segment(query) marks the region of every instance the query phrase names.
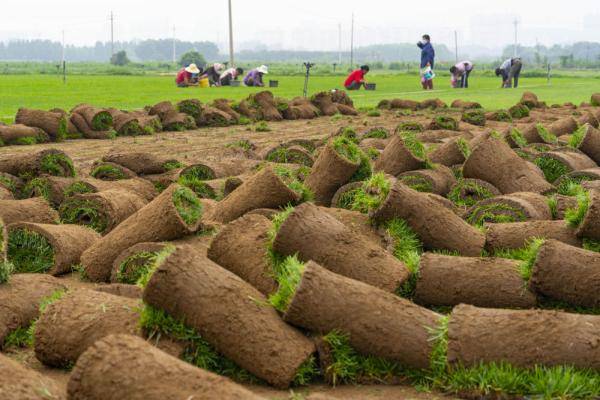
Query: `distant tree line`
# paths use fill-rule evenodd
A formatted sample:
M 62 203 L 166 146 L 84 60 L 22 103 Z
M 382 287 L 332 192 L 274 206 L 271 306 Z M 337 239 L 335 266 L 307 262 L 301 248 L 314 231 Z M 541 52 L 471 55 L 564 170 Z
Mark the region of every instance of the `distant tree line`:
M 544 66 L 550 63 L 556 67 L 567 68 L 595 68 L 600 67 L 600 43 L 596 42 L 577 42 L 571 45 L 554 45 L 549 47 L 541 45 L 524 47 L 525 46 L 518 46 L 517 53 L 526 62 L 533 65 Z M 506 46 L 503 52 L 503 58 L 510 58 L 514 53 L 514 46 Z

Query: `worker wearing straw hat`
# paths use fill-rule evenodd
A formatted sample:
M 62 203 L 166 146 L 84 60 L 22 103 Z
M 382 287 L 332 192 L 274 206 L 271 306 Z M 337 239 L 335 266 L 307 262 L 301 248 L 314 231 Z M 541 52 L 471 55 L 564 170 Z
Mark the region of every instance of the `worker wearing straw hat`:
M 178 87 L 198 86 L 198 78 L 201 71 L 196 64 L 193 63 L 182 69 L 177 73 L 176 79 L 176 83 Z
M 250 70 L 244 79 L 244 84 L 247 86 L 254 86 L 263 87 L 264 85 L 263 79 L 263 75 L 269 74 L 267 65 L 262 65 L 255 69 Z

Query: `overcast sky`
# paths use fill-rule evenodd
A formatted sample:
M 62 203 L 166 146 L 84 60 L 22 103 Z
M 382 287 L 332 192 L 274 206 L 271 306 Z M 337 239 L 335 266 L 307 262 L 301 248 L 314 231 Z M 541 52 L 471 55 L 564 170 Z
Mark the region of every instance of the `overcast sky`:
M 568 43 L 580 40 L 600 41 L 600 0 L 502 0 L 498 1 L 468 0 L 452 1 L 342 0 L 232 0 L 234 11 L 234 39 L 242 47 L 258 41 L 275 48 L 327 50 L 337 50 L 339 41 L 338 25 L 342 28 L 342 48 L 349 49 L 351 15 L 354 10 L 356 27 L 355 44 L 359 46 L 380 43 L 416 41 L 421 33 L 430 33 L 435 41 L 453 45 L 455 30 L 461 44 L 496 48 L 514 42 L 513 21 L 518 18 L 519 42 L 527 45 L 540 44 Z M 1 0 L 0 40 L 41 38 L 59 40 L 64 29 L 67 44 L 92 44 L 97 41 L 110 41 L 110 11 L 115 13 L 115 40 L 173 37 L 173 25 L 176 38 L 187 40 L 211 40 L 225 46 L 227 39 L 227 0 L 198 1 L 106 0 L 102 1 L 46 0 Z

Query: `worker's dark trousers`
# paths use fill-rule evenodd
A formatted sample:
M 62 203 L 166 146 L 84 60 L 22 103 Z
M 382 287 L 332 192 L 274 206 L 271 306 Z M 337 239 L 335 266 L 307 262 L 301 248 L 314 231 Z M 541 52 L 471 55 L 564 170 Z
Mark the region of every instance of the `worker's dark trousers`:
M 471 71 L 466 71 L 461 77 L 460 87 L 463 88 L 468 88 L 468 81 Z
M 522 62 L 518 61 L 515 61 L 512 65 L 508 75 L 509 87 L 513 86 L 512 87 L 516 88 L 518 87 L 519 79 L 522 67 Z

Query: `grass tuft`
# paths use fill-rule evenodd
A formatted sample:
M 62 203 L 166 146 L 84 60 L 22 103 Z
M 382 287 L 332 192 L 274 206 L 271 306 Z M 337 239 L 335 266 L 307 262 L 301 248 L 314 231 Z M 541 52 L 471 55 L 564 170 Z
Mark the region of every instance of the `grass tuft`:
M 176 160 L 171 160 L 169 161 L 168 161 L 163 164 L 163 168 L 167 171 L 170 171 L 176 169 L 183 168 L 184 166 L 184 164 Z
M 95 178 L 100 179 L 105 178 L 103 179 L 118 180 L 126 179 L 125 173 L 119 168 L 115 166 L 103 164 L 98 166 L 91 171 L 90 175 Z
M 263 121 L 260 121 L 255 124 L 254 129 L 255 132 L 267 132 L 271 131 L 270 127 L 268 126 L 267 122 Z
M 523 211 L 507 204 L 494 202 L 487 204 L 478 206 L 476 205 L 474 210 L 472 210 L 466 218 L 467 222 L 473 225 L 480 226 L 487 222 L 494 223 L 499 223 L 518 222 L 526 220 L 526 216 Z
M 493 256 L 497 257 L 511 259 L 520 261 L 519 268 L 520 273 L 525 282 L 529 282 L 538 252 L 546 240 L 542 238 L 534 238 L 529 240 L 528 240 L 523 248 L 515 249 L 500 250 L 495 252 Z
M 558 143 L 558 138 L 553 134 L 546 129 L 541 123 L 536 123 L 536 128 L 540 137 L 541 137 L 544 142 L 554 144 Z
M 277 176 L 279 176 L 289 189 L 297 193 L 300 197 L 299 202 L 303 202 L 310 201 L 314 198 L 314 195 L 310 189 L 304 184 L 300 178 L 300 174 L 301 170 L 295 171 L 286 167 L 276 165 L 273 168 L 273 170 Z
M 456 131 L 458 130 L 458 121 L 451 117 L 441 115 L 443 116 L 437 116 L 433 118 L 432 124 L 432 128 L 435 129 L 451 130 Z
M 420 123 L 416 122 L 410 122 L 406 121 L 408 122 L 402 122 L 396 127 L 396 131 L 397 133 L 404 132 L 423 132 L 424 128 Z
M 523 148 L 527 146 L 528 144 L 527 140 L 525 138 L 520 130 L 516 128 L 512 128 L 509 134 L 512 139 L 517 145 L 518 147 Z
M 471 154 L 471 151 L 470 146 L 467 140 L 462 137 L 461 137 L 457 139 L 456 144 L 465 159 L 468 159 Z
M 193 191 L 186 187 L 179 187 L 173 192 L 172 199 L 174 205 L 179 215 L 186 224 L 191 226 L 195 224 L 200 220 L 203 211 L 203 207 L 198 197 L 194 193 Z
M 42 173 L 44 173 L 55 176 L 71 177 L 75 177 L 75 169 L 71 159 L 64 154 L 60 153 L 51 153 L 44 156 L 41 160 L 40 165 L 40 169 Z
M 486 188 L 479 185 L 476 182 L 459 179 L 457 185 L 455 185 L 448 195 L 448 199 L 458 206 L 470 207 L 482 200 L 494 197 L 494 194 Z M 460 196 L 463 190 L 470 195 L 464 197 Z
M 372 138 L 387 139 L 389 135 L 388 131 L 384 128 L 374 128 L 365 133 L 362 137 L 362 139 Z
M 8 282 L 10 278 L 10 275 L 14 272 L 15 268 L 13 264 L 11 262 L 3 260 L 0 260 L 0 285 Z
M 405 220 L 399 218 L 395 218 L 385 223 L 384 228 L 387 234 L 393 241 L 393 255 L 405 264 L 411 273 L 409 279 L 400 286 L 396 292 L 399 296 L 407 298 L 413 298 L 419 274 L 419 268 L 420 256 L 423 251 L 423 246 L 417 234 L 412 229 Z
M 576 228 L 581 225 L 590 206 L 590 195 L 588 191 L 582 189 L 579 193 L 576 194 L 577 202 L 577 207 L 567 209 L 565 213 L 565 219 L 569 226 Z
M 352 203 L 349 209 L 363 213 L 368 213 L 371 211 L 378 209 L 387 197 L 391 188 L 391 182 L 386 178 L 384 173 L 377 173 L 364 182 L 362 188 L 353 195 Z
M 574 132 L 573 133 L 569 139 L 568 144 L 571 147 L 575 148 L 579 148 L 579 147 L 583 141 L 588 130 L 585 124 L 581 126 Z
M 108 225 L 107 215 L 101 210 L 100 204 L 94 200 L 86 199 L 79 199 L 71 198 L 63 202 L 59 208 L 59 214 L 63 223 L 70 224 L 77 224 L 86 226 L 102 234 L 106 229 Z
M 51 269 L 55 261 L 55 255 L 54 250 L 47 239 L 42 235 L 36 232 L 26 229 L 14 229 L 9 233 L 7 250 L 8 260 L 15 266 L 15 272 L 22 273 L 44 273 Z
M 141 289 L 145 288 L 156 269 L 161 266 L 170 255 L 176 250 L 175 246 L 171 245 L 167 245 L 164 249 L 157 253 L 152 264 L 149 264 L 147 268 L 140 269 L 140 273 L 136 283 Z
M 193 178 L 202 181 L 207 180 L 211 180 L 216 178 L 214 171 L 206 165 L 198 164 L 200 165 L 195 165 L 183 171 L 180 175 L 180 177 L 191 179 Z
M 132 255 L 124 260 L 119 266 L 116 277 L 117 282 L 127 284 L 136 284 L 143 276 L 147 274 L 149 269 L 154 265 L 160 252 L 147 252 L 143 251 Z
M 278 289 L 274 294 L 270 295 L 268 301 L 274 308 L 283 313 L 286 312 L 300 282 L 305 268 L 305 263 L 300 262 L 296 256 L 289 256 L 282 262 L 272 264 L 274 277 L 278 284 Z

